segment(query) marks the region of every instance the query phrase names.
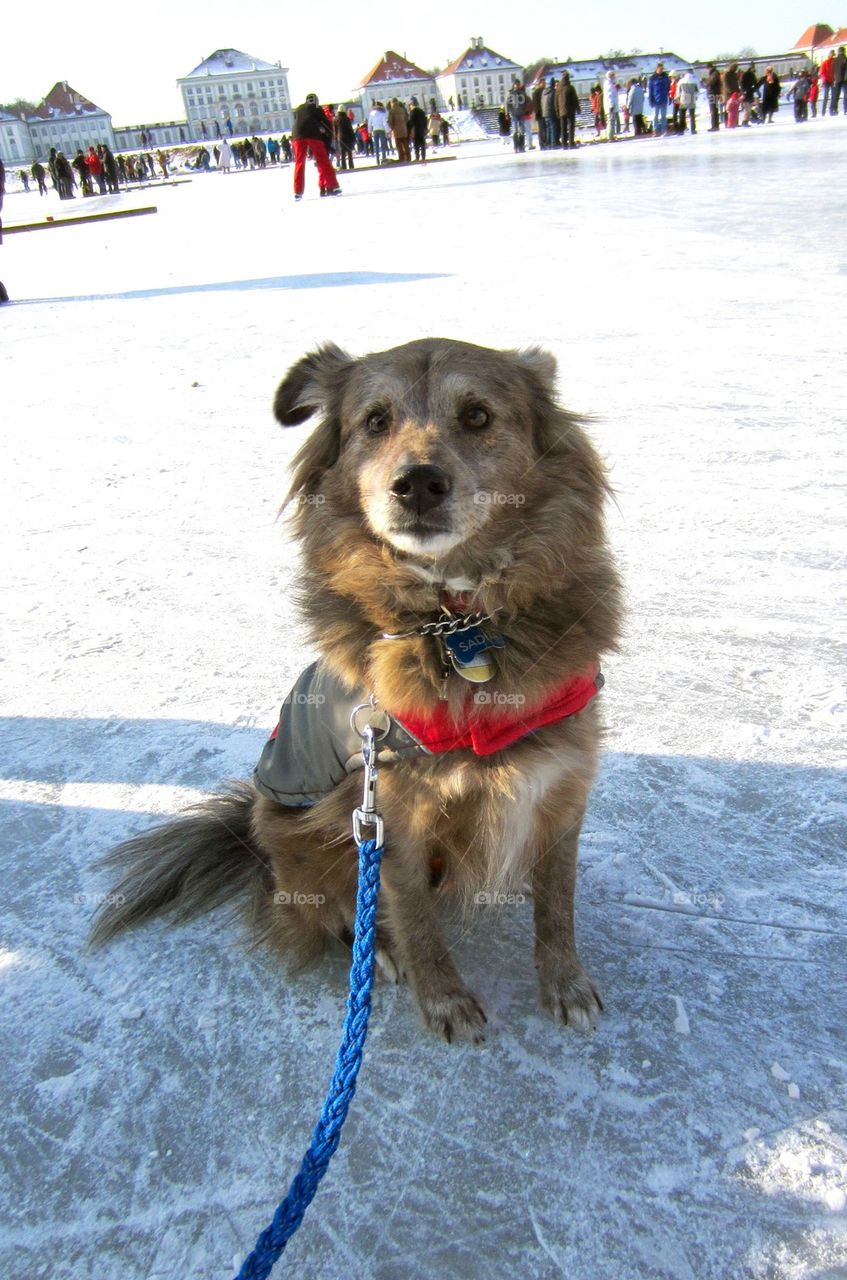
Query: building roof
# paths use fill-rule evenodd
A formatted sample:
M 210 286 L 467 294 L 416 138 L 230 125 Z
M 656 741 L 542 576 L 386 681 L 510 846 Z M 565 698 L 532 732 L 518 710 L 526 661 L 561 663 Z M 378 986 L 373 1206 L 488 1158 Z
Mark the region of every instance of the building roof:
M 500 70 L 522 71 L 521 67 L 515 62 L 474 41 L 459 57 L 450 63 L 439 73 L 439 77 L 454 74 L 484 71 L 488 72 Z
M 847 46 L 847 27 L 843 27 L 833 33 L 817 47 L 828 50 L 832 48 L 836 49 L 842 45 Z
M 833 34 L 832 28 L 827 24 L 813 24 L 807 28 L 792 48 L 799 50 L 815 47 L 830 38 Z
M 281 70 L 279 64 L 273 64 L 254 57 L 236 49 L 227 48 L 216 50 L 206 58 L 186 76 L 179 79 L 186 80 L 214 75 L 239 74 Z
M 0 110 L 0 120 L 7 122 L 23 123 L 20 117 L 12 113 L 10 113 L 4 110 Z
M 657 63 L 661 62 L 668 73 L 689 69 L 692 64 L 674 53 L 665 51 L 659 53 L 631 54 L 616 58 L 603 58 L 539 65 L 527 83 L 533 85 L 543 78 L 552 76 L 558 79 L 563 71 L 567 71 L 572 81 L 590 79 L 601 81 L 609 69 L 625 76 L 637 77 L 654 72 Z
M 415 80 L 433 80 L 432 75 L 390 49 L 384 55 L 356 87 L 365 88 L 371 85 L 376 85 Z
M 34 122 L 76 118 L 93 114 L 106 115 L 109 114 L 64 82 L 57 82 L 43 100 L 26 118 Z

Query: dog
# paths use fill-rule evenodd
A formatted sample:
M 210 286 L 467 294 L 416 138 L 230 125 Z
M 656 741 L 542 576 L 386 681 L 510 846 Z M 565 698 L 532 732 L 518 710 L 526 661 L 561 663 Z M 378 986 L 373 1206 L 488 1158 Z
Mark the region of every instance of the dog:
M 361 720 L 350 728 L 350 713 L 363 704 L 380 737 L 379 806 L 386 827 L 376 957 L 385 975 L 409 982 L 425 1026 L 447 1040 L 482 1041 L 487 1017 L 455 965 L 439 921 L 439 902 L 497 901 L 500 893 L 528 888 L 534 905 L 535 952 L 541 1007 L 557 1021 L 585 1031 L 595 1026 L 603 1002 L 576 953 L 574 901 L 579 832 L 598 761 L 600 659 L 617 646 L 621 616 L 621 585 L 604 533 L 604 507 L 610 492 L 605 470 L 580 421 L 556 403 L 556 360 L 542 349 L 495 350 L 447 339 L 422 339 L 356 359 L 329 343 L 294 363 L 276 391 L 273 412 L 284 428 L 319 419 L 294 459 L 288 502 L 303 554 L 297 596 L 319 658 L 289 695 L 251 783 L 239 783 L 185 814 L 120 846 L 106 859 L 123 874 L 94 923 L 91 942 L 98 945 L 160 911 L 179 921 L 233 899 L 243 902 L 250 933 L 276 946 L 295 968 L 316 960 L 334 938 L 351 943 L 358 873 L 349 820 L 362 795 Z

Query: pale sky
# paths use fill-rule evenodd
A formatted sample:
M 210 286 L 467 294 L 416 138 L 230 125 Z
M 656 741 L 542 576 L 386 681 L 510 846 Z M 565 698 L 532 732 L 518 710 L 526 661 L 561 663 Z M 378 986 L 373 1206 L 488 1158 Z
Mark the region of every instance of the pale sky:
M 230 47 L 289 68 L 289 84 L 295 105 L 311 90 L 327 101 L 345 99 L 387 49 L 394 49 L 425 69 L 444 65 L 464 51 L 471 36 L 481 36 L 489 47 L 524 66 L 543 56 L 591 58 L 613 49 L 674 52 L 693 61 L 750 46 L 765 56 L 790 49 L 810 23 L 826 20 L 836 29 L 846 14 L 811 13 L 787 0 L 712 0 L 711 4 L 647 6 L 612 0 L 570 15 L 550 0 L 464 0 L 461 4 L 401 5 L 395 0 L 333 0 L 285 5 L 267 0 L 206 0 L 201 4 L 149 0 L 146 4 L 120 7 L 111 0 L 41 0 L 37 3 L 17 1 L 4 13 L 0 69 L 0 102 L 22 97 L 38 101 L 61 79 L 110 113 L 116 126 L 184 117 L 177 81 L 217 48 Z

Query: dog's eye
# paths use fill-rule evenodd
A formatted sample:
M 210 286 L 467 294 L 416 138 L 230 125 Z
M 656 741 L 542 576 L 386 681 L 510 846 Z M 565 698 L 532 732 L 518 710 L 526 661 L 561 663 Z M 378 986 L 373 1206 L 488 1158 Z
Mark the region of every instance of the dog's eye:
M 489 411 L 482 406 L 477 404 L 471 404 L 464 409 L 461 416 L 462 423 L 467 427 L 478 430 L 484 428 L 489 424 L 491 417 Z
M 387 431 L 390 425 L 390 416 L 388 411 L 380 408 L 372 411 L 368 414 L 365 424 L 367 431 L 371 434 L 381 434 Z

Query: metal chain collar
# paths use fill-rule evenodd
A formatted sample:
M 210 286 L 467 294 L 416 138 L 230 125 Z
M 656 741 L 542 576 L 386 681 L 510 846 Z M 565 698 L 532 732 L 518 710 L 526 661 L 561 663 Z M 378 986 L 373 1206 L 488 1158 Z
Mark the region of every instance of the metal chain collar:
M 471 629 L 493 619 L 494 613 L 475 612 L 471 614 L 455 616 L 448 615 L 438 621 L 424 624 L 420 627 L 400 633 L 382 633 L 381 639 L 394 640 L 408 638 L 415 636 L 440 636 L 460 632 Z

